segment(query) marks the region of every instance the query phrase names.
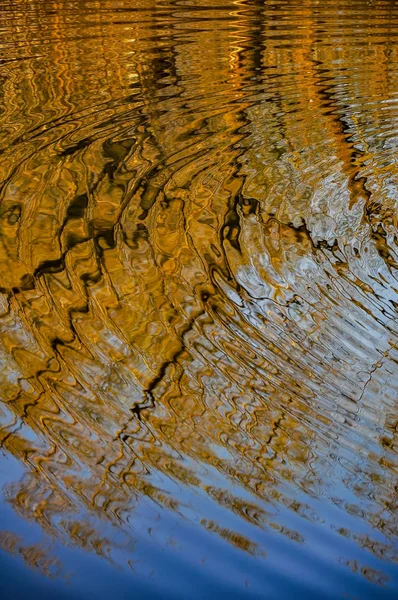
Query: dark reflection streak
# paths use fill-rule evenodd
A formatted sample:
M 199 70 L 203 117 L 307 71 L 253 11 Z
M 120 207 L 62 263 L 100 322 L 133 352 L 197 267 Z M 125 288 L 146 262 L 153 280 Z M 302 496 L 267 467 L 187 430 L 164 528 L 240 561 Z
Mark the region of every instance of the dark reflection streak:
M 41 55 L 37 54 L 37 55 L 26 56 L 24 57 L 20 57 L 13 59 L 8 59 L 10 60 L 4 59 L 0 59 L 0 66 L 6 65 L 9 64 L 18 63 L 23 61 L 27 61 L 39 59 L 44 57 L 46 55 Z
M 390 272 L 394 276 L 395 280 L 397 277 L 394 271 L 398 270 L 398 261 L 394 259 L 393 253 L 391 248 L 387 242 L 387 234 L 382 225 L 383 224 L 379 224 L 376 229 L 372 226 L 370 234 L 375 243 L 375 246 L 379 255 L 384 261 Z M 370 211 L 367 210 L 366 212 L 368 215 Z
M 386 33 L 385 51 L 386 57 L 386 63 L 388 67 L 386 73 L 386 78 L 389 89 L 391 86 L 391 79 L 390 72 L 389 68 L 392 62 L 392 55 L 394 47 L 394 39 L 393 41 L 394 33 L 394 28 L 395 26 L 393 21 L 394 15 L 394 8 L 396 8 L 396 4 L 395 0 L 389 0 L 388 13 L 388 30 Z
M 98 128 L 101 128 L 108 123 L 100 120 L 100 115 L 120 106 L 121 101 L 129 103 L 135 101 L 135 103 L 139 102 L 139 96 L 137 95 L 123 97 L 106 101 L 86 107 L 83 114 L 81 110 L 71 111 L 61 116 L 56 118 L 49 122 L 42 123 L 27 130 L 21 135 L 13 139 L 7 147 L 2 149 L 4 150 L 20 144 L 38 139 L 39 141 L 44 133 L 49 133 L 64 125 L 74 124 L 78 121 L 86 118 L 95 116 L 99 121 Z M 72 146 L 60 152 L 60 156 L 73 154 Z M 58 137 L 59 140 L 64 139 L 63 137 Z M 27 159 L 34 155 L 30 154 Z M 41 146 L 42 149 L 48 146 Z
M 0 194 L 7 189 L 7 187 L 21 168 L 23 164 L 25 164 L 34 156 L 37 151 L 37 147 L 24 157 L 23 162 L 13 166 L 8 177 L 4 180 L 0 186 Z M 73 146 L 71 146 L 60 152 L 60 156 L 68 156 L 85 148 L 91 144 L 93 140 L 89 138 L 82 140 Z M 41 151 L 52 146 L 54 144 L 54 140 L 52 140 L 47 142 L 40 147 Z M 62 140 L 67 138 L 70 136 L 70 132 L 66 132 L 59 136 L 57 140 L 58 144 Z M 14 143 L 19 143 L 26 140 L 20 139 Z M 106 166 L 103 172 L 104 177 L 106 174 Z M 139 115 L 142 111 L 137 106 Z M 99 185 L 100 181 L 98 181 L 96 186 Z M 0 206 L 2 201 L 0 196 Z M 146 118 L 145 113 L 143 118 Z M 40 130 L 38 136 L 41 133 Z
M 185 340 L 186 335 L 191 332 L 197 321 L 200 317 L 206 314 L 205 311 L 201 311 L 198 315 L 192 317 L 180 332 L 181 344 L 180 348 L 174 353 L 171 359 L 163 362 L 160 367 L 157 374 L 143 392 L 148 402 L 136 404 L 131 410 L 132 413 L 137 416 L 140 421 L 141 419 L 141 412 L 146 409 L 155 407 L 155 403 L 154 392 L 161 381 L 162 381 L 166 374 L 169 366 L 178 364 L 178 360 L 181 356 L 187 350 Z
M 34 289 L 34 279 L 39 278 L 46 274 L 59 273 L 66 270 L 65 259 L 67 254 L 71 248 L 84 243 L 92 239 L 95 243 L 95 247 L 97 251 L 97 256 L 101 259 L 102 250 L 97 242 L 101 237 L 109 242 L 109 233 L 102 230 L 96 231 L 94 229 L 89 237 L 77 240 L 70 244 L 62 254 L 60 258 L 44 261 L 36 268 L 33 274 L 33 278 L 28 273 L 26 276 L 26 284 L 20 288 L 15 288 L 12 290 L 16 295 L 25 289 Z M 74 198 L 67 208 L 65 219 L 58 232 L 58 239 L 61 236 L 67 222 L 71 219 L 83 217 L 88 204 L 88 198 L 87 193 Z M 112 177 L 112 173 L 118 166 L 118 159 L 114 158 L 110 163 L 106 164 L 101 175 L 96 183 L 90 188 L 89 193 L 93 194 L 100 184 L 104 177 L 108 176 Z M 88 309 L 88 296 L 86 293 L 87 301 L 86 306 L 82 308 L 80 312 L 86 312 Z M 71 328 L 74 332 L 73 324 L 71 321 Z M 7 293 L 7 290 L 2 289 L 3 293 Z
M 363 166 L 358 159 L 359 156 L 365 156 L 365 152 L 354 147 L 351 139 L 353 134 L 348 125 L 349 121 L 347 114 L 343 111 L 348 109 L 348 106 L 340 107 L 336 105 L 336 83 L 331 83 L 331 72 L 328 67 L 319 60 L 313 58 L 316 54 L 314 46 L 312 44 L 310 55 L 310 60 L 314 67 L 314 73 L 317 80 L 319 82 L 315 89 L 320 98 L 324 110 L 324 114 L 330 116 L 332 121 L 337 125 L 337 133 L 338 139 L 344 142 L 348 153 L 339 151 L 339 156 L 344 165 L 343 172 L 347 175 L 349 188 L 351 196 L 351 204 L 354 205 L 358 200 L 361 195 L 367 203 L 370 199 L 371 193 L 366 187 L 366 177 L 359 177 L 358 175 L 361 167 Z M 338 142 L 335 147 L 339 148 Z
M 21 421 L 14 430 L 9 431 L 0 441 L 0 448 L 2 451 L 4 446 L 5 447 L 7 441 L 18 433 L 22 429 L 24 424 L 22 418 Z
M 373 289 L 372 288 L 366 292 L 359 286 L 356 291 L 361 296 L 376 309 L 389 318 L 394 318 L 394 311 L 396 308 L 394 301 L 384 297 Z M 355 275 L 346 262 L 338 258 L 339 248 L 335 243 L 332 247 L 322 246 L 320 248 L 322 255 L 328 264 L 335 270 L 336 265 L 341 265 L 342 269 L 339 270 L 339 276 L 345 279 L 348 283 L 352 285 L 354 284 L 354 280 L 349 277 L 355 278 Z M 361 304 L 361 309 L 384 327 L 390 328 L 385 322 L 380 320 L 365 304 Z M 333 262 L 328 251 L 332 252 L 335 261 Z M 380 281 L 371 276 L 370 279 L 374 279 L 376 283 L 380 284 Z M 387 304 L 392 304 L 392 312 L 390 306 Z M 320 246 L 314 245 L 314 249 Z M 392 329 L 390 333 L 394 333 Z M 395 274 L 391 271 L 390 271 L 393 275 Z
M 363 386 L 362 390 L 358 399 L 359 403 L 362 399 L 368 386 L 371 382 L 373 377 L 373 374 L 379 369 L 380 369 L 383 363 L 383 359 L 389 358 L 388 357 L 390 353 L 393 349 L 397 348 L 397 344 L 394 344 L 390 349 L 390 350 L 384 353 L 380 360 L 374 363 L 370 369 L 368 374 L 368 378 L 365 382 Z

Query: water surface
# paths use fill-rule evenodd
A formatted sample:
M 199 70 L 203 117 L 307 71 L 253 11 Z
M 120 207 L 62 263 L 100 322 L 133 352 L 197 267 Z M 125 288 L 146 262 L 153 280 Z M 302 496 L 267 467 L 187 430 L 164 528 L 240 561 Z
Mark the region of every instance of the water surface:
M 0 2 L 0 471 L 2 598 L 32 597 L 69 599 L 146 598 L 386 599 L 397 598 L 398 218 L 398 3 L 392 0 L 224 0 L 12 0 Z

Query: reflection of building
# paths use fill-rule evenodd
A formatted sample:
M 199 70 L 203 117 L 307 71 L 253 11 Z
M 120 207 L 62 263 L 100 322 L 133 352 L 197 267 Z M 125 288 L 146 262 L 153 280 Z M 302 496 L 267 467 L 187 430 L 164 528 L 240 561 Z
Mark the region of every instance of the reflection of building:
M 392 503 L 387 460 L 371 425 L 384 426 L 372 412 L 376 400 L 392 411 L 396 382 L 388 382 L 389 367 L 395 361 L 393 308 L 374 295 L 384 286 L 396 302 L 389 272 L 376 250 L 363 217 L 367 185 L 377 187 L 382 168 L 366 182 L 359 178 L 365 158 L 376 166 L 383 151 L 367 123 L 381 127 L 381 103 L 390 97 L 391 64 L 380 57 L 396 51 L 387 40 L 370 45 L 366 74 L 360 68 L 364 47 L 346 43 L 340 35 L 347 23 L 324 40 L 319 37 L 319 16 L 309 0 L 290 18 L 301 24 L 297 34 L 279 32 L 284 23 L 264 10 L 238 3 L 224 24 L 218 10 L 198 15 L 195 28 L 188 16 L 172 17 L 143 9 L 134 20 L 112 24 L 99 14 L 77 13 L 73 22 L 47 15 L 41 4 L 19 35 L 33 56 L 39 47 L 41 56 L 11 69 L 4 96 L 5 118 L 11 129 L 3 164 L 5 183 L 1 208 L 2 356 L 1 394 L 6 400 L 2 445 L 28 466 L 27 481 L 10 487 L 10 499 L 24 513 L 51 529 L 55 515 L 73 514 L 75 501 L 117 523 L 116 514 L 132 511 L 140 493 L 175 509 L 179 502 L 151 483 L 150 472 L 156 469 L 194 488 L 207 485 L 194 468 L 197 461 L 213 466 L 262 501 L 296 506 L 288 484 L 315 495 L 334 473 L 334 454 L 367 481 L 378 492 L 372 522 Z M 64 524 L 64 534 L 79 543 L 102 544 L 71 516 Z M 209 494 L 223 506 L 246 515 L 252 513 L 227 490 L 208 488 Z M 142 411 L 143 424 L 131 414 L 130 407 L 142 401 L 144 389 L 155 399 L 155 410 Z M 361 503 L 364 494 L 347 466 L 346 483 Z M 37 23 L 41 24 L 42 45 L 37 43 Z M 363 441 L 364 455 L 356 456 L 359 440 Z M 383 401 L 377 385 L 387 390 Z M 214 523 L 206 524 L 212 530 L 222 532 Z

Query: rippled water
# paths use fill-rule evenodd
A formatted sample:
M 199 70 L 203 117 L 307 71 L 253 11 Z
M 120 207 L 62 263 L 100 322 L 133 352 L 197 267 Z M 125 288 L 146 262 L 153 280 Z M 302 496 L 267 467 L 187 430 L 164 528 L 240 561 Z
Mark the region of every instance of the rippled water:
M 398 271 L 398 3 L 392 0 L 226 0 L 218 5 L 217 0 L 7 0 L 0 3 L 0 288 L 1 552 L 4 598 L 157 598 L 382 599 L 398 595 L 397 541 Z

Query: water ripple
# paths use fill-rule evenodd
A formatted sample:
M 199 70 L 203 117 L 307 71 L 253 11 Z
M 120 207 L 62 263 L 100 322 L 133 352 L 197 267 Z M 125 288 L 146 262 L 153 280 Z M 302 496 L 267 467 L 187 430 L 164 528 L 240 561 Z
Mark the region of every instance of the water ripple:
M 397 4 L 390 0 L 305 2 L 239 0 L 216 4 L 208 0 L 176 1 L 102 1 L 21 0 L 2 3 L 0 11 L 0 156 L 0 441 L 4 452 L 3 505 L 6 519 L 0 547 L 54 582 L 69 597 L 108 597 L 114 582 L 122 595 L 132 586 L 149 597 L 215 597 L 335 597 L 392 598 L 397 589 L 396 548 L 398 350 L 397 151 Z M 96 556 L 95 573 L 81 579 L 79 547 Z

